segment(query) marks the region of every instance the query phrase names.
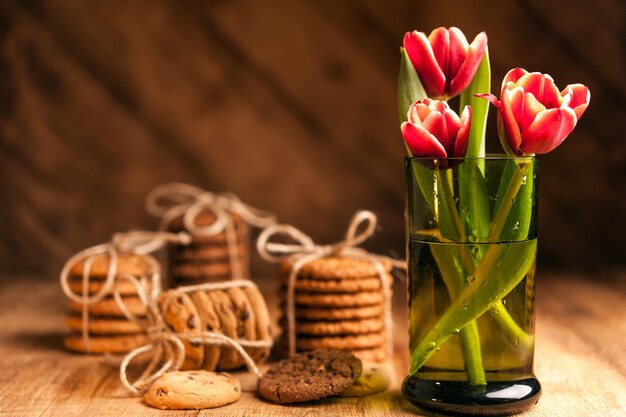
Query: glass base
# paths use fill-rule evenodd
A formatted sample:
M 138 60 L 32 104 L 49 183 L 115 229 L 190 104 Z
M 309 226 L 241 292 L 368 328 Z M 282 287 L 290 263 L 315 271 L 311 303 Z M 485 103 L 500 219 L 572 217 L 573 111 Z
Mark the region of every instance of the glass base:
M 414 375 L 406 378 L 402 386 L 402 392 L 406 399 L 415 405 L 427 411 L 451 415 L 505 416 L 518 413 L 536 404 L 541 396 L 541 387 L 539 381 L 535 378 L 528 378 L 519 380 L 490 382 L 485 386 L 472 386 L 460 381 L 442 381 L 421 379 Z

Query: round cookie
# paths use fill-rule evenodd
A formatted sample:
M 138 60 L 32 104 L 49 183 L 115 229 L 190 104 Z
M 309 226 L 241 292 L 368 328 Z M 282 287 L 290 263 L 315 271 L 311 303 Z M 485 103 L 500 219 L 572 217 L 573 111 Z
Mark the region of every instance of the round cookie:
M 116 285 L 115 282 L 110 290 L 105 294 L 112 295 L 116 286 L 120 295 L 137 295 L 137 288 L 130 282 L 126 280 L 119 280 Z M 75 276 L 71 276 L 68 281 L 68 285 L 72 292 L 78 295 L 82 294 L 83 288 L 83 282 L 82 277 Z M 91 278 L 87 286 L 88 294 L 94 294 L 100 291 L 103 287 L 105 281 L 103 279 Z M 146 288 L 151 289 L 151 283 L 146 280 Z
M 246 295 L 242 289 L 238 287 L 233 287 L 226 290 L 226 294 L 230 297 L 234 310 L 235 315 L 237 319 L 237 337 L 240 339 L 245 339 L 251 341 L 256 341 L 256 319 L 254 312 Z M 245 364 L 245 360 L 238 355 L 238 359 L 237 366 L 242 366 Z M 250 355 L 251 350 L 247 347 L 246 352 Z
M 388 352 L 386 346 L 377 347 L 366 349 L 351 350 L 351 353 L 360 359 L 364 361 L 377 362 L 383 362 L 389 358 Z
M 90 315 L 97 316 L 122 317 L 126 317 L 113 297 L 106 297 L 101 300 L 88 306 Z M 138 297 L 121 297 L 124 304 L 130 313 L 138 317 L 146 317 L 146 308 L 145 306 Z M 69 310 L 72 312 L 82 312 L 83 304 L 70 300 L 68 304 Z
M 232 273 L 231 263 L 227 260 L 218 263 L 204 262 L 188 262 L 172 264 L 170 268 L 171 274 L 184 279 L 193 280 L 200 280 L 206 277 L 223 276 L 230 276 Z M 242 272 L 246 271 L 248 267 L 247 262 L 239 262 Z
M 297 278 L 294 286 L 296 291 L 316 293 L 357 293 L 363 291 L 372 291 L 382 289 L 381 281 L 379 277 L 366 278 L 350 280 L 326 279 L 319 279 Z M 281 278 L 284 289 L 287 285 L 288 281 L 288 276 L 282 276 Z
M 355 294 L 328 294 L 297 292 L 295 294 L 295 302 L 298 306 L 325 307 L 330 307 L 334 308 L 341 307 L 353 307 L 366 306 L 380 304 L 384 302 L 384 295 L 382 291 L 365 291 Z
M 176 287 L 190 285 L 195 285 L 204 283 L 215 282 L 220 282 L 227 281 L 232 279 L 231 275 L 215 276 L 206 276 L 195 278 L 191 278 L 179 276 L 172 275 L 171 278 L 174 286 Z
M 229 260 L 229 251 L 227 245 L 214 246 L 200 245 L 194 245 L 192 246 L 176 246 L 174 249 L 173 247 L 169 257 L 175 261 L 196 261 L 200 260 L 213 261 L 218 261 Z M 248 258 L 248 246 L 241 244 L 237 246 L 239 258 L 244 259 Z
M 296 344 L 297 350 L 329 349 L 352 350 L 379 347 L 384 345 L 386 337 L 384 331 L 358 335 L 335 336 L 313 337 L 296 337 Z
M 256 331 L 258 340 L 272 341 L 272 336 L 271 321 L 268 309 L 264 298 L 257 287 L 243 287 L 243 290 L 250 302 L 254 311 L 257 325 Z M 270 348 L 256 348 L 251 350 L 251 357 L 258 363 L 262 363 L 270 354 Z
M 176 410 L 181 409 L 198 409 L 215 408 L 236 402 L 241 396 L 241 387 L 239 381 L 228 374 L 197 370 L 199 371 L 183 371 L 169 372 L 162 375 L 151 384 L 144 396 L 145 402 L 155 408 Z
M 298 274 L 299 277 L 307 277 L 317 279 L 337 279 L 344 280 L 359 279 L 378 276 L 378 271 L 373 263 L 365 260 L 339 257 L 328 257 L 314 260 L 303 265 Z M 284 274 L 289 274 L 291 270 L 293 261 L 286 261 L 281 264 L 281 272 Z M 388 274 L 392 268 L 389 263 L 382 262 L 383 266 Z
M 384 307 L 382 303 L 369 306 L 341 308 L 303 307 L 300 306 L 295 309 L 296 317 L 298 319 L 311 320 L 320 320 L 333 321 L 342 320 L 363 319 L 376 317 L 380 317 L 383 313 Z
M 219 290 L 208 291 L 208 294 L 222 325 L 222 330 L 224 335 L 236 340 L 238 338 L 237 331 L 237 319 L 234 313 L 234 308 L 230 299 L 223 290 Z M 236 369 L 240 359 L 239 354 L 233 348 L 223 345 L 218 366 L 218 369 L 227 370 Z
M 175 332 L 187 334 L 191 336 L 196 335 L 200 336 L 202 329 L 202 324 L 197 309 L 187 294 L 182 293 L 172 296 L 173 290 L 162 294 L 160 300 L 161 309 L 164 311 L 164 317 L 165 321 Z M 204 345 L 183 339 L 183 343 L 185 347 L 185 357 L 181 370 L 198 369 L 202 366 L 204 357 Z
M 387 390 L 391 384 L 391 371 L 388 365 L 362 361 L 363 370 L 360 376 L 349 386 L 338 395 L 342 397 L 358 397 L 372 395 Z
M 258 388 L 260 395 L 271 401 L 282 404 L 311 401 L 338 394 L 350 385 L 360 376 L 362 370 L 361 361 L 349 353 L 335 350 L 316 350 L 295 355 L 291 358 L 280 361 L 271 365 L 267 372 L 259 379 Z
M 296 322 L 296 331 L 298 334 L 315 336 L 330 335 L 349 335 L 370 333 L 379 331 L 383 329 L 384 325 L 382 318 L 376 318 L 372 319 L 337 321 L 332 322 L 316 321 L 311 321 L 307 322 L 299 321 Z
M 133 334 L 141 332 L 144 330 L 138 323 L 125 319 L 90 318 L 88 321 L 88 333 L 93 334 L 107 335 Z M 69 328 L 76 331 L 82 331 L 82 316 L 71 314 L 66 317 L 66 322 Z
M 203 326 L 203 331 L 207 331 L 222 334 L 221 324 L 214 307 L 206 292 L 202 291 L 196 291 L 190 294 L 192 301 L 196 307 Z M 205 344 L 204 349 L 204 360 L 203 367 L 205 370 L 212 371 L 216 369 L 221 353 L 221 345 L 217 344 Z
M 217 219 L 217 215 L 213 212 L 208 210 L 204 210 L 197 213 L 194 220 L 195 225 L 200 227 L 211 226 Z M 168 226 L 168 230 L 173 231 L 180 231 L 185 230 L 183 220 L 183 215 L 180 215 L 172 219 Z M 229 213 L 236 230 L 240 230 L 246 226 L 241 217 L 236 213 Z
M 90 336 L 87 341 L 79 334 L 68 335 L 64 339 L 64 344 L 67 349 L 77 352 L 86 353 L 126 353 L 138 347 L 150 343 L 146 335 L 142 334 L 115 336 Z
M 146 259 L 146 255 L 139 255 L 128 253 L 120 253 L 117 257 L 117 274 L 129 274 L 137 277 L 146 275 L 151 272 L 151 266 Z M 97 277 L 107 277 L 110 261 L 110 257 L 108 253 L 102 253 L 95 256 L 95 260 L 92 264 L 90 271 L 90 276 Z M 84 259 L 73 266 L 70 271 L 70 275 L 82 277 L 84 271 L 85 261 Z

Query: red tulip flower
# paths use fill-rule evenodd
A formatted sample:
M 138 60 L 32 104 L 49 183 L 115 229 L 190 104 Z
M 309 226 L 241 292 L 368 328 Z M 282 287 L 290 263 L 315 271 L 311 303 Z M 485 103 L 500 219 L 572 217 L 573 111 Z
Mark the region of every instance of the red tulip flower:
M 405 33 L 403 45 L 429 97 L 446 100 L 458 95 L 468 87 L 475 74 L 487 48 L 487 35 L 483 32 L 479 33 L 470 45 L 461 30 L 455 27 L 448 29 L 441 27 L 432 31 L 428 37 L 422 32 L 415 31 Z
M 471 119 L 471 108 L 466 106 L 460 118 L 445 102 L 426 98 L 422 101 L 418 101 L 412 104 L 407 114 L 408 122 L 404 122 L 401 126 L 403 137 L 411 153 L 415 157 L 445 158 L 450 157 L 464 157 L 467 150 Z
M 531 154 L 545 154 L 559 146 L 572 131 L 589 104 L 590 94 L 589 88 L 581 84 L 570 84 L 560 93 L 549 75 L 536 72 L 530 73 L 523 69 L 517 68 L 510 71 L 505 77 L 503 81 L 500 100 L 490 94 L 481 94 L 476 96 L 488 99 L 498 108 L 498 127 L 500 139 L 505 150 L 509 153 L 518 155 Z

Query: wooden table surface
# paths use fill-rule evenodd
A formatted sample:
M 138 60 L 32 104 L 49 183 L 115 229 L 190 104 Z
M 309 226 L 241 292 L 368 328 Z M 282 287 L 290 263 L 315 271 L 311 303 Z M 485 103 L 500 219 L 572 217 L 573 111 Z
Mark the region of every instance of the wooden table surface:
M 146 407 L 139 398 L 129 396 L 119 382 L 117 368 L 120 358 L 70 354 L 62 349 L 65 301 L 55 279 L 37 280 L 26 277 L 1 280 L 0 293 L 0 416 L 232 416 L 243 417 L 266 416 L 397 416 L 432 415 L 415 408 L 404 400 L 398 390 L 399 382 L 404 374 L 408 357 L 404 294 L 402 284 L 396 285 L 396 349 L 394 361 L 399 381 L 388 392 L 362 399 L 332 398 L 315 403 L 296 406 L 279 406 L 257 399 L 251 389 L 254 380 L 244 374 L 238 374 L 244 382 L 244 393 L 241 400 L 235 404 L 213 410 L 163 411 Z M 626 276 L 618 275 L 608 281 L 596 281 L 574 276 L 539 274 L 537 293 L 537 318 L 535 371 L 543 386 L 543 396 L 538 405 L 520 416 L 626 416 L 626 358 L 625 354 L 626 313 Z

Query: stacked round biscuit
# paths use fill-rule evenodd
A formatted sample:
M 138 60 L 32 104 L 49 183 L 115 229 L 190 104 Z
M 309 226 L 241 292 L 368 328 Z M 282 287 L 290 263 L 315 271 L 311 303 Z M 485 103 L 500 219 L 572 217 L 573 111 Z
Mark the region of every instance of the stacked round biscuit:
M 385 361 L 391 353 L 387 351 L 387 324 L 384 319 L 385 303 L 385 296 L 380 275 L 373 263 L 363 260 L 335 257 L 317 259 L 305 264 L 299 271 L 296 277 L 294 292 L 296 327 L 296 352 L 318 349 L 337 349 L 349 351 L 362 360 Z M 283 332 L 279 342 L 280 351 L 286 352 L 288 347 L 286 300 L 288 278 L 292 270 L 293 263 L 288 261 L 281 264 L 281 277 L 282 317 L 280 321 Z M 391 286 L 390 266 L 384 265 L 389 284 Z
M 86 307 L 88 313 L 87 320 L 83 321 L 83 314 L 84 304 L 73 300 L 69 300 L 69 309 L 66 321 L 72 332 L 64 338 L 64 343 L 67 348 L 74 351 L 88 353 L 125 353 L 148 342 L 141 325 L 133 321 L 128 320 L 113 297 L 113 287 L 105 293 L 104 299 L 91 304 Z M 68 282 L 69 287 L 74 294 L 81 296 L 85 288 L 89 297 L 97 295 L 103 287 L 109 270 L 110 258 L 108 254 L 100 254 L 95 257 L 88 276 L 87 285 L 83 285 L 83 276 L 85 265 L 84 260 L 76 264 L 70 271 Z M 117 258 L 117 276 L 130 275 L 146 282 L 147 288 L 152 288 L 147 276 L 151 273 L 151 268 L 145 257 L 132 254 L 120 254 Z M 116 284 L 123 301 L 129 312 L 139 318 L 146 318 L 146 308 L 137 294 L 137 290 L 130 282 L 123 280 Z M 87 326 L 87 339 L 83 335 L 83 325 Z
M 169 252 L 169 263 L 170 281 L 173 286 L 192 285 L 207 282 L 216 282 L 231 279 L 233 274 L 233 268 L 230 257 L 230 250 L 237 253 L 236 261 L 242 274 L 241 278 L 249 278 L 249 237 L 248 226 L 237 214 L 230 214 L 234 228 L 235 241 L 233 247 L 229 249 L 227 231 L 223 230 L 216 234 L 204 236 L 185 229 L 182 216 L 174 219 L 168 226 L 169 231 L 175 232 L 186 231 L 192 235 L 192 240 L 189 245 L 175 244 L 170 245 Z M 199 228 L 208 227 L 214 224 L 217 219 L 213 212 L 202 211 L 195 217 L 194 225 Z
M 250 341 L 272 341 L 270 317 L 265 300 L 256 286 L 241 286 L 222 290 L 198 291 L 187 293 L 176 293 L 173 289 L 161 295 L 160 304 L 166 324 L 174 331 L 191 337 L 196 336 L 201 337 L 203 332 L 212 332 L 224 335 L 232 339 L 244 339 Z M 185 357 L 182 370 L 200 369 L 213 370 L 230 370 L 240 368 L 245 364 L 244 360 L 234 348 L 215 344 L 203 344 L 184 339 Z M 270 348 L 244 348 L 255 362 L 261 363 L 269 356 Z

